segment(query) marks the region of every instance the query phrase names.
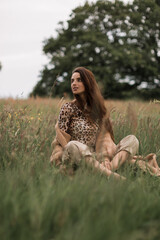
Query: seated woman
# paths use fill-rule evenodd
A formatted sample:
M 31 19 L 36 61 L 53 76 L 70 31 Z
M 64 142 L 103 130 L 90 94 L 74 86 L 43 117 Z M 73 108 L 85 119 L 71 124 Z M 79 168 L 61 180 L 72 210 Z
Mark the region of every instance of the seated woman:
M 78 165 L 83 158 L 87 165 L 91 165 L 108 176 L 112 175 L 116 178 L 125 178 L 114 172 L 120 166 L 127 161 L 134 163 L 137 161 L 134 156 L 138 151 L 139 145 L 139 141 L 134 135 L 130 135 L 121 140 L 117 146 L 114 142 L 114 139 L 112 127 L 107 110 L 104 103 L 104 100 L 101 94 L 97 83 L 92 72 L 84 67 L 79 67 L 73 70 L 71 78 L 71 89 L 75 98 L 74 100 L 63 105 L 60 111 L 58 121 L 55 127 L 56 129 L 56 137 L 53 143 L 54 149 L 50 159 L 50 162 L 55 164 L 56 166 L 60 165 L 73 166 Z M 150 166 L 154 164 L 149 164 L 152 173 L 159 173 L 159 167 L 155 166 Z M 142 167 L 144 170 L 145 166 L 141 163 Z M 145 163 L 143 160 L 140 161 Z

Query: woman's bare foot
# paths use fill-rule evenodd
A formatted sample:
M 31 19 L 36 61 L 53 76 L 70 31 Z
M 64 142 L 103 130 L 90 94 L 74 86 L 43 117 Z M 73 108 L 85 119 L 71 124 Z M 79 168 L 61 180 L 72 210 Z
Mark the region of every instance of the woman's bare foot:
M 113 175 L 116 179 L 120 180 L 118 179 L 122 180 L 126 180 L 126 177 L 120 175 L 116 173 L 113 173 Z

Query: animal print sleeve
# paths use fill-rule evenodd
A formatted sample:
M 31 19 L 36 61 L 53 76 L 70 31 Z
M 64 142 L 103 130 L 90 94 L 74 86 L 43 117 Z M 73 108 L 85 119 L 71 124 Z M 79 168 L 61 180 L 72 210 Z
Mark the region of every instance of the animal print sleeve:
M 63 105 L 60 111 L 59 117 L 58 120 L 58 125 L 60 129 L 68 133 L 69 128 L 70 124 L 70 120 L 72 115 L 73 109 L 71 103 L 67 103 Z

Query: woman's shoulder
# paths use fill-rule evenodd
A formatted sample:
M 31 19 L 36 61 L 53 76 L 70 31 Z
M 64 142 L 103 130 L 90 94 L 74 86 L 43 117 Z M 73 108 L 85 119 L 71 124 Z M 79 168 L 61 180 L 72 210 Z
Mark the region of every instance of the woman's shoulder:
M 61 113 L 62 111 L 65 112 L 70 112 L 70 113 L 75 111 L 77 109 L 76 100 L 71 100 L 73 101 L 67 102 L 64 104 L 63 105 L 61 108 Z
M 76 105 L 76 100 L 72 100 L 72 101 L 67 102 L 62 105 L 62 108 L 74 108 Z

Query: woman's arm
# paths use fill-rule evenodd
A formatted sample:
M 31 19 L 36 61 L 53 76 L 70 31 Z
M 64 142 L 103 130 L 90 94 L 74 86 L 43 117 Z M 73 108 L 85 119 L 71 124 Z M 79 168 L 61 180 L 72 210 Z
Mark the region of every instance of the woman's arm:
M 63 151 L 64 146 L 68 143 L 71 137 L 68 133 L 71 116 L 71 104 L 69 103 L 67 103 L 63 105 L 60 111 L 59 118 L 58 116 L 58 121 L 55 127 L 56 131 L 56 136 L 53 142 L 52 143 L 53 151 L 50 158 L 50 162 L 55 164 L 57 166 L 61 164 L 61 159 Z

